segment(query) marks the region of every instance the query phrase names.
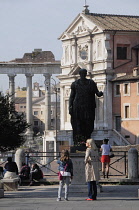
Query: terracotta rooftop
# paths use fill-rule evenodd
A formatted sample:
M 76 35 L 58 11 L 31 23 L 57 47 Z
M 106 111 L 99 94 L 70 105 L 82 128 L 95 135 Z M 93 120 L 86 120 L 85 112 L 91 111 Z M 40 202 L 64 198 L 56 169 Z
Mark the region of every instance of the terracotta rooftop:
M 118 77 L 117 77 L 111 80 L 112 82 L 121 81 L 128 81 L 135 80 L 139 80 L 139 75 L 135 76 L 132 75 L 134 74 L 129 74 L 124 76 Z
M 26 97 L 15 97 L 15 104 L 26 104 Z M 41 96 L 43 97 L 34 98 L 32 102 L 32 104 L 38 103 L 39 102 L 43 100 L 44 100 L 45 96 Z
M 15 97 L 15 104 L 22 104 L 26 103 L 26 97 Z
M 105 14 L 89 13 L 84 15 L 94 23 L 100 27 L 102 28 L 102 30 L 109 31 L 113 30 L 120 31 L 139 31 L 139 16 L 120 15 L 119 15 Z

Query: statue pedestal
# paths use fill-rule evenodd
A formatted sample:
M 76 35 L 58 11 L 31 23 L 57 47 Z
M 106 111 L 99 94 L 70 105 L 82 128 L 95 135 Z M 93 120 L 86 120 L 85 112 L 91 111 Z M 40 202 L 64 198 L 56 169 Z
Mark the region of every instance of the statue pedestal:
M 82 184 L 80 185 L 86 184 L 85 177 L 85 165 L 84 160 L 85 156 L 85 152 L 81 153 L 71 153 L 70 156 L 72 160 L 73 164 L 73 174 L 72 185 L 77 184 L 75 185 L 79 185 Z
M 73 192 L 78 192 L 85 193 L 83 192 L 87 193 L 88 192 L 88 188 L 85 177 L 85 165 L 84 161 L 85 157 L 85 152 L 79 152 L 77 153 L 71 153 L 70 156 L 72 160 L 73 164 L 73 178 L 71 182 L 70 190 L 71 194 Z M 98 182 L 97 187 L 97 189 L 98 193 L 102 192 L 102 187 Z

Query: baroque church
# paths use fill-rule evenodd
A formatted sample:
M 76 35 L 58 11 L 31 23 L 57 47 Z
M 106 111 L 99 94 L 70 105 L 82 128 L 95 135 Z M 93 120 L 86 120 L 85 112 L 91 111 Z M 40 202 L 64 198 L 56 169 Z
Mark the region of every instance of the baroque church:
M 69 141 L 69 145 L 73 145 L 72 138 L 72 129 L 70 121 L 70 116 L 68 111 L 68 107 L 71 83 L 78 79 L 79 79 L 79 69 L 83 68 L 87 69 L 87 79 L 93 79 L 97 84 L 98 89 L 103 92 L 103 97 L 99 98 L 96 95 L 96 104 L 95 127 L 91 137 L 99 144 L 100 144 L 104 138 L 110 138 L 110 145 L 125 145 L 139 143 L 138 141 L 139 131 L 136 129 L 139 125 L 139 74 L 138 70 L 139 50 L 139 16 L 117 15 L 91 13 L 86 4 L 83 11 L 79 14 L 62 34 L 58 39 L 62 41 L 63 53 L 61 63 L 62 74 L 58 76 L 60 81 L 61 99 L 61 127 L 59 132 L 58 139 L 63 139 L 63 141 Z

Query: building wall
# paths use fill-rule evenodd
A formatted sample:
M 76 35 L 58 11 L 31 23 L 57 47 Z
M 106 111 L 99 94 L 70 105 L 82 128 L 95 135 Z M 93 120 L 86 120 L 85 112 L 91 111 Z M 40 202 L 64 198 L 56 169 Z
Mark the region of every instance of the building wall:
M 137 85 L 138 81 L 134 81 L 136 82 L 129 82 L 130 87 L 129 96 L 125 96 L 124 93 L 124 91 L 122 93 L 121 102 L 121 110 L 122 124 L 121 122 L 122 130 L 122 134 L 125 135 L 129 135 L 130 137 L 131 142 L 135 144 L 137 140 L 137 137 L 139 133 L 138 129 L 139 125 L 138 105 L 139 103 L 139 95 L 137 93 Z M 125 118 L 125 106 L 126 104 L 129 105 L 129 118 Z M 122 85 L 122 89 L 124 90 L 124 83 Z M 126 84 L 126 81 L 125 82 Z
M 63 45 L 63 55 L 61 63 L 62 65 L 62 74 L 61 78 L 59 75 L 61 90 L 61 130 L 71 130 L 70 116 L 68 113 L 68 104 L 70 93 L 70 87 L 72 82 L 73 82 L 80 77 L 79 76 L 78 72 L 80 68 L 86 68 L 90 74 L 87 75 L 89 79 L 93 77 L 93 79 L 97 84 L 99 90 L 104 91 L 104 94 L 106 98 L 108 97 L 105 86 L 107 80 L 106 75 L 104 71 L 107 66 L 107 61 L 105 64 L 104 60 L 106 60 L 107 56 L 106 50 L 105 47 L 105 43 L 106 35 L 102 34 L 95 35 L 90 38 L 90 35 L 88 34 L 85 36 L 78 37 L 77 41 L 70 39 L 64 40 Z M 109 100 L 104 100 L 104 98 L 103 97 L 99 99 L 96 96 L 96 102 L 97 106 L 96 113 L 95 127 L 96 129 L 103 128 L 108 128 L 108 124 L 112 124 L 107 122 L 107 116 L 108 116 L 106 107 L 109 103 Z M 81 58 L 81 52 L 84 51 L 87 53 L 86 59 Z M 93 75 L 93 71 L 95 72 Z M 98 72 L 101 71 L 101 73 Z
M 139 32 L 120 32 L 122 33 L 118 32 L 117 31 L 116 35 L 115 35 L 111 36 L 111 47 L 113 44 L 113 38 L 114 40 L 114 65 L 115 73 L 120 73 L 122 72 L 131 73 L 132 69 L 135 67 L 136 59 L 136 55 L 135 50 L 131 50 L 132 47 L 134 47 L 139 44 L 139 38 L 138 40 Z M 117 57 L 117 47 L 118 43 L 120 45 L 127 45 L 128 47 L 128 58 L 125 60 L 118 60 Z M 112 37 L 114 36 L 114 38 Z
M 114 82 L 113 88 L 117 84 L 121 85 L 120 86 L 121 93 L 119 97 L 117 95 L 116 97 L 114 92 L 113 96 L 113 115 L 114 117 L 119 115 L 120 117 L 121 115 L 121 133 L 123 136 L 127 136 L 129 141 L 134 144 L 137 143 L 139 143 L 138 139 L 139 133 L 138 129 L 139 123 L 139 101 L 138 86 L 139 80 L 129 81 L 131 80 L 127 81 L 125 81 L 127 80 L 115 83 Z M 129 93 L 127 94 L 125 94 L 125 84 L 128 84 L 129 88 Z M 129 115 L 127 118 L 126 113 L 125 106 L 129 106 Z M 115 89 L 113 89 L 113 93 L 114 91 L 115 93 Z

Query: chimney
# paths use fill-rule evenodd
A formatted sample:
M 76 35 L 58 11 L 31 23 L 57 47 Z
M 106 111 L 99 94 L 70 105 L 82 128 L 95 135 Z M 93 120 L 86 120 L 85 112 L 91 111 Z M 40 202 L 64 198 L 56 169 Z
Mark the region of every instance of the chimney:
M 139 67 L 135 67 L 134 69 L 133 67 L 133 76 L 138 76 L 139 74 Z
M 42 49 L 34 49 L 34 52 L 42 52 Z

